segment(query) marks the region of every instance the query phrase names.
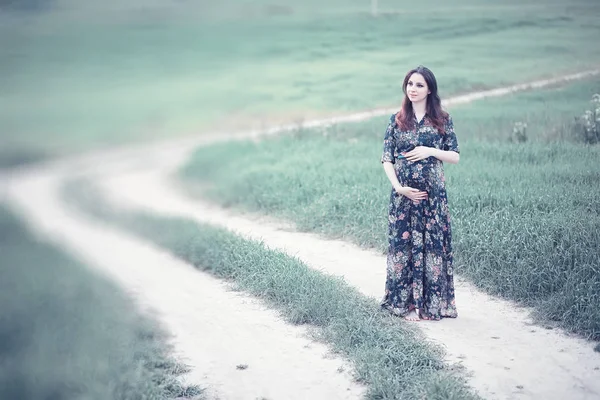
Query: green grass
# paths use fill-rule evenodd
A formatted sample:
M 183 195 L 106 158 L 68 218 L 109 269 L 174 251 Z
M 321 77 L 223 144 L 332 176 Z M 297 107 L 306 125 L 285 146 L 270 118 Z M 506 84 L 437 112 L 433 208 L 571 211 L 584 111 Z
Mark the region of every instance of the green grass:
M 2 207 L 0 211 L 0 277 L 0 399 L 119 399 L 126 400 L 191 398 L 201 393 L 199 388 L 181 385 L 180 378 L 188 369 L 170 355 L 171 349 L 166 343 L 167 335 L 151 320 L 138 314 L 132 302 L 116 286 L 54 248 L 35 239 L 7 209 Z
M 592 338 L 600 339 L 600 252 L 600 199 L 598 185 L 600 178 L 600 147 L 580 144 L 570 138 L 570 124 L 587 106 L 592 93 L 600 91 L 600 81 L 595 80 L 564 87 L 520 94 L 510 98 L 487 100 L 451 109 L 462 153 L 460 164 L 447 166 L 446 171 L 454 235 L 456 270 L 488 292 L 534 306 L 540 318 L 559 322 L 562 327 Z M 257 143 L 246 141 L 216 145 L 198 149 L 180 173 L 193 193 L 198 185 L 202 187 L 202 195 L 225 206 L 266 214 L 294 222 L 299 230 L 315 232 L 385 251 L 387 244 L 387 209 L 390 187 L 379 162 L 387 117 L 358 124 L 346 124 L 324 129 L 305 130 Z M 516 121 L 527 121 L 529 141 L 521 144 L 507 142 Z
M 270 306 L 280 311 L 287 321 L 294 324 L 308 324 L 315 338 L 329 344 L 334 351 L 354 362 L 357 380 L 368 385 L 367 399 L 473 399 L 477 398 L 467 387 L 461 372 L 444 364 L 442 349 L 429 343 L 418 329 L 382 310 L 376 302 L 365 297 L 340 279 L 322 274 L 308 267 L 297 259 L 278 251 L 269 250 L 260 242 L 244 239 L 223 229 L 185 219 L 161 217 L 155 215 L 115 210 L 102 203 L 102 197 L 86 182 L 77 181 L 66 186 L 65 193 L 69 201 L 96 216 L 112 222 L 164 248 L 198 268 L 235 283 L 238 288 L 260 298 Z
M 528 4 L 463 0 L 449 7 L 445 1 L 423 1 L 416 5 L 380 0 L 382 10 L 391 11 L 375 19 L 368 14 L 368 1 L 303 2 L 265 1 L 251 3 L 234 0 L 213 5 L 190 2 L 175 7 L 171 3 L 156 1 L 141 8 L 138 1 L 101 5 L 87 5 L 63 0 L 66 12 L 50 11 L 19 18 L 8 12 L 0 20 L 0 147 L 36 156 L 40 152 L 55 155 L 127 141 L 141 141 L 198 132 L 238 130 L 278 122 L 398 104 L 401 80 L 406 70 L 420 63 L 430 66 L 437 75 L 444 95 L 524 81 L 561 73 L 569 73 L 600 64 L 600 47 L 596 46 L 599 29 L 600 6 L 594 1 L 579 0 L 567 5 L 557 0 L 537 0 Z

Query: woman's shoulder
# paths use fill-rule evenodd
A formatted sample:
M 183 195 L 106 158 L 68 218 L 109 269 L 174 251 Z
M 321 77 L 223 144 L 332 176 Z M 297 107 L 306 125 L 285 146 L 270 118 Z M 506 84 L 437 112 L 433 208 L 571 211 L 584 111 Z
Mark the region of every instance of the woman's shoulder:
M 395 128 L 397 127 L 396 120 L 396 114 L 398 113 L 393 113 L 395 114 L 390 115 L 388 122 L 388 127 L 392 126 L 391 127 Z
M 443 121 L 446 126 L 453 124 L 453 120 L 451 115 L 447 111 L 443 110 L 445 111 L 442 111 L 442 119 Z

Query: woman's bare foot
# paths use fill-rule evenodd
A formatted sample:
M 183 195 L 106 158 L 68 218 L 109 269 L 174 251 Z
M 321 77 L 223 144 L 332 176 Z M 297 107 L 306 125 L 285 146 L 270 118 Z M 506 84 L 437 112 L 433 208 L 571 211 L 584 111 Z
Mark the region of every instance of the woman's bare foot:
M 418 309 L 414 309 L 410 311 L 409 314 L 404 317 L 406 321 L 419 321 L 420 319 L 418 311 Z

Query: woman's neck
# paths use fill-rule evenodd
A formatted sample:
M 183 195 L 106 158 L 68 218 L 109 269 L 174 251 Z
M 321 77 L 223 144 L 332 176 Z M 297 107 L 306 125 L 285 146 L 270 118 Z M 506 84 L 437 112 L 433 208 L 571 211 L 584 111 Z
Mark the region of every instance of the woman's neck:
M 419 103 L 413 103 L 413 111 L 415 115 L 415 116 L 423 118 L 422 117 L 425 115 L 426 111 L 426 104 L 425 102 L 421 102 Z

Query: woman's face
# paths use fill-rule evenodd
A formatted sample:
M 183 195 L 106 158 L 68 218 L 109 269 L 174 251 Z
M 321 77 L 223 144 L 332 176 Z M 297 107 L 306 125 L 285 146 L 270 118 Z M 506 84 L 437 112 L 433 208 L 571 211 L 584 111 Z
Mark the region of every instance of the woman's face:
M 429 91 L 427 84 L 424 78 L 421 74 L 417 73 L 413 73 L 409 78 L 406 87 L 406 93 L 410 101 L 414 103 L 420 102 L 425 100 L 430 92 Z

